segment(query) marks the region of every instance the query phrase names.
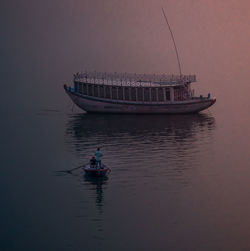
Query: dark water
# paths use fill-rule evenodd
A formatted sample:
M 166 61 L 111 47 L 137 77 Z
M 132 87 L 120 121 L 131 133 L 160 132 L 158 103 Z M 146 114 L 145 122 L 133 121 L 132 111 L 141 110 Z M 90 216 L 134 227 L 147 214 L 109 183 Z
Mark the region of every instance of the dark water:
M 250 250 L 249 234 L 250 230 L 250 130 L 249 67 L 250 63 L 249 42 L 249 1 L 241 0 L 215 1 L 174 0 L 162 1 L 125 0 L 89 1 L 24 1 L 1 1 L 0 16 L 1 23 L 0 56 L 1 89 L 0 96 L 0 160 L 0 250 L 127 250 L 226 250 Z M 172 41 L 161 12 L 161 6 L 165 9 L 175 37 L 182 65 L 182 71 L 186 74 L 197 74 L 198 83 L 194 85 L 197 95 L 210 93 L 218 98 L 216 104 L 209 110 L 197 115 L 165 116 L 88 115 L 75 108 L 63 91 L 62 84 L 70 83 L 73 73 L 84 70 L 150 73 L 177 73 L 178 69 Z M 90 159 L 97 147 L 101 147 L 104 154 L 104 161 L 112 170 L 107 179 L 87 179 L 80 168 L 70 175 L 58 171 L 77 167 Z
M 222 134 L 224 120 L 208 112 L 195 115 L 161 116 L 143 115 L 139 116 L 121 115 L 92 115 L 80 113 L 70 113 L 42 108 L 36 113 L 10 116 L 9 121 L 15 121 L 2 131 L 2 164 L 0 180 L 1 190 L 1 250 L 8 250 L 223 250 L 248 250 L 250 246 L 248 235 L 250 226 L 249 177 L 249 148 L 244 147 L 244 139 L 239 137 L 239 133 L 230 134 L 230 145 L 227 134 Z M 113 170 L 107 178 L 95 179 L 85 177 L 82 170 L 77 170 L 71 175 L 56 171 L 74 168 L 88 160 L 98 146 L 102 147 L 104 155 L 104 162 Z

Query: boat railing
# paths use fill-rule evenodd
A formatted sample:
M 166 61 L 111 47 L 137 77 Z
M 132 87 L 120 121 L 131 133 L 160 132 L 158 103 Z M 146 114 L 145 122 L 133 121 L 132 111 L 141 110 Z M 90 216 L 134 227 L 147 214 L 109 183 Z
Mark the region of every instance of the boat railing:
M 177 75 L 155 74 L 141 74 L 121 73 L 117 73 L 95 72 L 85 72 L 83 73 L 78 73 L 74 74 L 74 81 L 78 81 L 88 83 L 108 85 L 133 86 L 152 86 L 175 85 L 180 85 L 186 83 L 196 82 L 196 75 Z

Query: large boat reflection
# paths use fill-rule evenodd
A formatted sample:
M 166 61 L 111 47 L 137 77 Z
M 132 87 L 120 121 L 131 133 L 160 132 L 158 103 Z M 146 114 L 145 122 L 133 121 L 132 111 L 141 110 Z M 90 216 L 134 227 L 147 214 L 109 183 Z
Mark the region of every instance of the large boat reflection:
M 200 133 L 210 134 L 215 128 L 215 118 L 206 114 L 176 115 L 169 116 L 163 115 L 131 115 L 87 114 L 77 114 L 75 115 L 70 115 L 67 125 L 66 133 L 69 138 L 69 143 L 73 143 L 75 146 L 77 151 L 82 151 L 82 145 L 101 144 L 105 141 L 111 142 L 115 145 L 116 141 L 119 145 L 122 140 L 124 144 L 127 138 L 131 142 L 131 138 L 123 136 L 132 136 L 134 144 L 136 142 L 147 141 L 147 143 L 155 143 L 157 137 L 167 136 L 169 141 L 176 142 L 176 141 L 180 142 L 194 139 Z

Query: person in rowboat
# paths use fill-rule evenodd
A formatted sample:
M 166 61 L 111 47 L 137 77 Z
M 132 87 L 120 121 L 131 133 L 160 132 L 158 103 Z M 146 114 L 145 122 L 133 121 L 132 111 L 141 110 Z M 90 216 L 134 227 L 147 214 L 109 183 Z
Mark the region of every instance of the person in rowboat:
M 94 156 L 90 159 L 90 166 L 91 168 L 95 168 L 96 164 L 96 160 Z
M 97 150 L 95 154 L 96 160 L 96 164 L 98 168 L 99 165 L 99 168 L 102 168 L 102 164 L 101 163 L 103 155 L 100 149 L 101 148 L 97 148 Z

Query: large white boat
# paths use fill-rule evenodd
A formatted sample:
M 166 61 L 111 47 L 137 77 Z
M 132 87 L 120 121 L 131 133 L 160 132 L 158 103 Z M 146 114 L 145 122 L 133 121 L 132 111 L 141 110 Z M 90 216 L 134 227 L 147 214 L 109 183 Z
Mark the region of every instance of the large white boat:
M 194 92 L 191 88 L 191 83 L 196 81 L 196 75 L 182 75 L 180 60 L 174 37 L 166 15 L 164 9 L 162 8 L 163 15 L 167 24 L 173 41 L 179 68 L 179 75 L 133 74 L 106 73 L 92 72 L 78 73 L 74 75 L 74 88 L 64 85 L 65 90 L 75 104 L 87 112 L 104 113 L 136 113 L 165 114 L 196 113 L 206 109 L 211 106 L 216 102 L 216 98 L 211 98 L 209 93 L 207 97 L 201 96 L 195 98 Z
M 196 113 L 206 109 L 211 106 L 216 102 L 216 98 L 212 98 L 209 93 L 205 98 L 201 95 L 197 97 L 194 96 L 194 90 L 191 89 L 191 83 L 196 81 L 196 75 L 172 75 L 140 74 L 88 72 L 83 73 L 78 73 L 74 75 L 74 88 L 64 85 L 65 90 L 75 104 L 86 112 L 99 113 L 122 113 L 167 114 Z

